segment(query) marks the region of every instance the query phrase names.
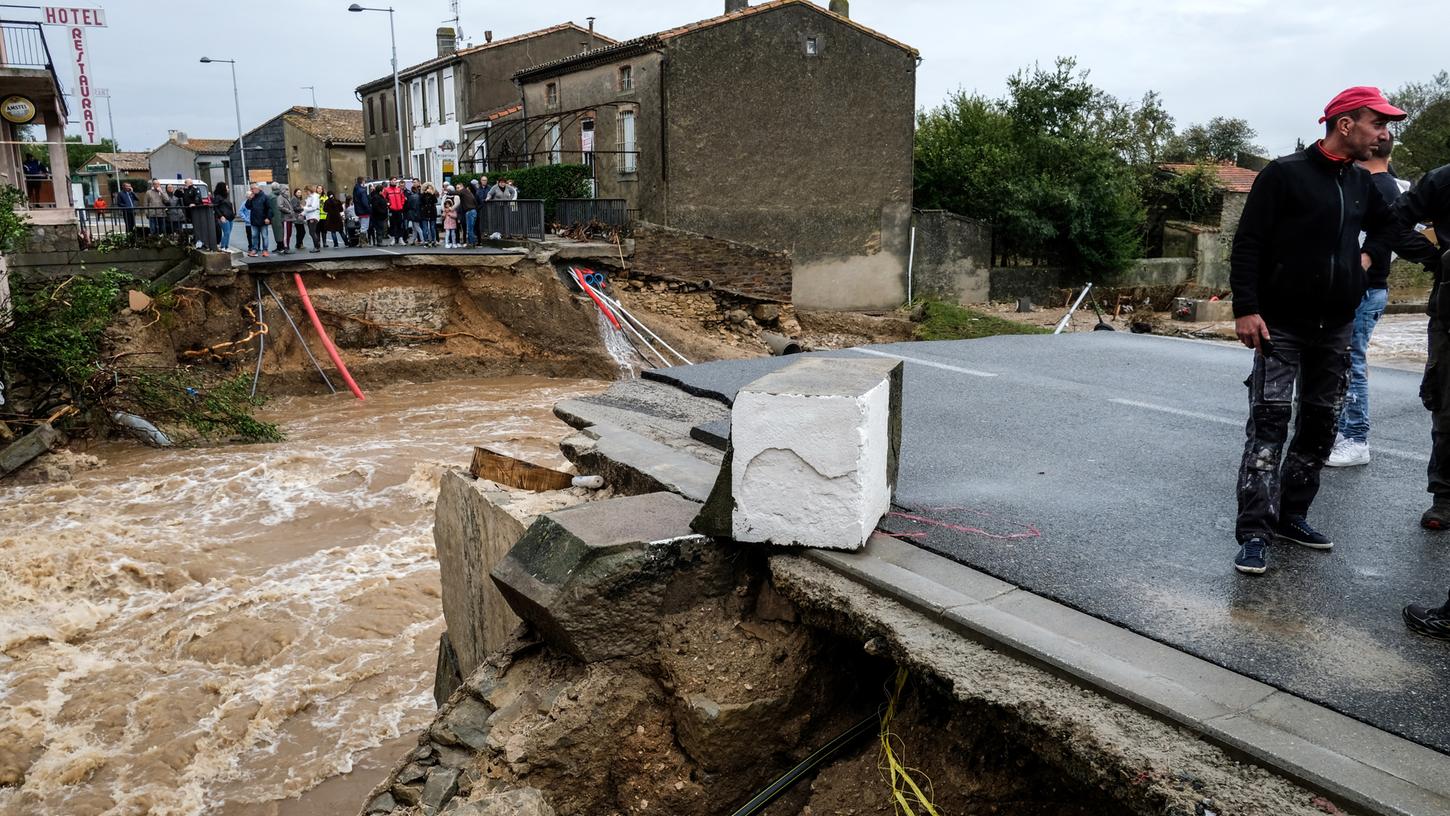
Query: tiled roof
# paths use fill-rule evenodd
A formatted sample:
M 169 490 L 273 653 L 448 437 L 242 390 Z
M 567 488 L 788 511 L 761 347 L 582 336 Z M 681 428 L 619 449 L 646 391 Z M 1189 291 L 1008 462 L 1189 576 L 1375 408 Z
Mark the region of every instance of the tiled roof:
M 521 104 L 510 106 L 496 110 L 487 114 L 485 118 L 489 121 L 496 121 L 522 111 L 523 107 Z
M 363 115 L 361 109 L 343 109 L 321 108 L 314 109 L 304 106 L 294 106 L 283 114 L 284 120 L 316 138 L 326 142 L 360 145 L 364 143 Z
M 914 56 L 919 56 L 919 52 L 913 48 L 848 18 L 836 14 L 810 0 L 770 0 L 760 4 L 652 34 L 636 38 L 601 49 L 596 49 L 558 59 L 525 69 L 515 74 L 515 79 L 538 73 L 552 72 L 557 73 L 554 69 L 579 63 L 594 63 L 612 55 L 639 50 L 646 50 L 663 42 L 750 16 L 789 7 L 800 6 L 830 17 L 865 34 L 888 44 L 902 49 Z
M 1258 172 L 1230 164 L 1208 164 L 1207 166 L 1216 172 L 1219 187 L 1227 191 L 1247 193 L 1251 190 L 1254 181 L 1257 177 Z M 1163 169 L 1179 174 L 1188 172 L 1199 166 L 1195 164 L 1180 163 L 1160 164 Z
M 457 58 L 477 53 L 484 50 L 520 42 L 526 40 L 571 29 L 587 35 L 587 29 L 570 21 L 543 29 L 470 47 L 399 70 L 400 79 L 408 78 L 441 66 Z M 384 83 L 391 84 L 392 74 L 357 86 L 359 91 Z M 596 31 L 593 35 L 596 40 L 607 45 L 615 45 L 617 41 Z
M 149 172 L 149 153 L 143 152 L 101 152 L 95 154 L 83 164 L 87 165 L 99 162 L 104 162 L 117 170 L 131 172 Z
M 189 138 L 185 144 L 178 143 L 178 146 L 199 154 L 223 154 L 228 153 L 235 141 L 234 139 L 207 139 Z

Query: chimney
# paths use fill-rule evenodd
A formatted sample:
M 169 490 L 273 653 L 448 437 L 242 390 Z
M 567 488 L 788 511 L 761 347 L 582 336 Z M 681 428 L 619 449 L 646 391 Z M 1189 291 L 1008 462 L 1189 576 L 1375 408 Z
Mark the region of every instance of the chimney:
M 439 27 L 436 31 L 437 56 L 442 57 L 455 53 L 457 49 L 457 36 L 454 27 Z
M 173 131 L 176 143 L 182 145 L 188 144 L 188 135 L 183 131 Z
M 168 129 L 168 140 L 172 142 L 177 142 L 178 131 L 173 129 Z
M 728 14 L 745 10 L 749 5 L 749 0 L 725 0 L 725 13 Z
M 830 0 L 829 7 L 830 11 L 843 17 L 849 18 L 849 0 Z
M 595 17 L 591 16 L 587 18 L 589 35 L 588 48 L 590 50 L 594 50 L 596 42 L 595 37 Z
M 485 30 L 484 35 L 485 43 L 491 43 L 493 39 L 493 32 L 490 30 Z

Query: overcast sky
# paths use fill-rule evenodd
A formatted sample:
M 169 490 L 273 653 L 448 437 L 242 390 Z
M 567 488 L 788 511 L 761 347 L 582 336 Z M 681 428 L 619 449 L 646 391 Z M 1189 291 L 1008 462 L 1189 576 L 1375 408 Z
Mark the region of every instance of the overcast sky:
M 935 106 L 957 87 L 999 96 L 1008 74 L 1037 60 L 1047 65 L 1058 55 L 1075 55 L 1096 84 L 1118 97 L 1136 100 L 1149 88 L 1160 92 L 1180 127 L 1218 115 L 1243 116 L 1259 133 L 1259 141 L 1273 156 L 1292 150 L 1297 138 L 1313 139 L 1324 102 L 1346 86 L 1365 83 L 1391 90 L 1408 81 L 1423 81 L 1450 64 L 1443 42 L 1443 4 L 1419 1 L 1372 4 L 1327 0 L 1095 0 L 1021 0 L 970 3 L 945 0 L 853 0 L 852 18 L 919 49 L 924 60 L 918 73 L 917 107 Z M 125 150 L 150 150 L 164 141 L 168 128 L 207 138 L 234 138 L 236 127 L 228 65 L 199 65 L 200 56 L 236 59 L 243 129 L 249 130 L 292 104 L 311 104 L 310 84 L 321 107 L 358 107 L 354 87 L 390 72 L 387 13 L 347 13 L 348 0 L 106 0 L 109 27 L 90 31 L 94 84 L 111 90 L 116 135 Z M 599 32 L 623 39 L 718 15 L 724 0 L 636 0 L 608 3 L 567 0 L 508 2 L 460 1 L 462 30 L 470 42 L 481 43 L 485 28 L 500 38 L 595 14 Z M 434 30 L 451 14 L 448 0 L 393 0 L 401 67 L 435 56 Z M 71 53 L 62 29 L 50 29 L 49 42 L 64 84 L 75 83 Z M 109 134 L 104 102 L 98 110 L 100 135 Z M 32 19 L 21 9 L 2 9 L 6 18 Z

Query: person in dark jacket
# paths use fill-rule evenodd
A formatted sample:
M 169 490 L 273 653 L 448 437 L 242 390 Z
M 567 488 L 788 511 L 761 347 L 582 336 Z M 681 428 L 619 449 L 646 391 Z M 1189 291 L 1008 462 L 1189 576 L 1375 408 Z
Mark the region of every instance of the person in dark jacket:
M 1413 260 L 1426 261 L 1435 254 L 1428 240 L 1399 225 L 1367 171 L 1353 163 L 1369 159 L 1375 146 L 1388 138 L 1387 122 L 1406 117 L 1375 88 L 1355 86 L 1336 96 L 1324 110 L 1325 137 L 1301 151 L 1272 161 L 1256 178 L 1238 225 L 1231 255 L 1231 283 L 1237 337 L 1256 352 L 1248 385 L 1250 406 L 1245 445 L 1237 482 L 1236 570 L 1249 575 L 1267 571 L 1269 541 L 1288 541 L 1319 550 L 1331 550 L 1334 542 L 1308 524 L 1307 516 L 1319 486 L 1320 473 L 1335 439 L 1339 408 L 1346 388 L 1354 314 L 1364 296 L 1369 258 L 1388 247 Z M 1294 436 L 1285 453 L 1290 421 L 1298 413 Z M 1362 229 L 1368 233 L 1362 254 L 1359 237 Z
M 248 210 L 250 222 L 252 229 L 252 242 L 248 253 L 249 257 L 257 257 L 259 250 L 261 255 L 266 258 L 269 254 L 268 249 L 269 245 L 268 241 L 271 221 L 271 203 L 268 197 L 257 184 L 253 184 L 251 188 L 252 195 L 248 201 Z
M 1410 260 L 1421 261 L 1433 275 L 1433 286 L 1427 310 L 1429 316 L 1427 365 L 1420 389 L 1421 401 L 1431 414 L 1432 447 L 1428 469 L 1428 491 L 1434 496 L 1431 508 L 1422 515 L 1421 526 L 1432 531 L 1450 529 L 1450 373 L 1445 372 L 1446 362 L 1450 357 L 1450 164 L 1429 172 L 1395 202 L 1391 212 L 1401 229 L 1416 224 L 1433 224 L 1438 246 L 1427 259 L 1409 256 Z
M 420 192 L 417 186 L 405 187 L 404 194 L 404 208 L 403 212 L 405 243 L 410 243 L 416 245 L 422 243 L 421 229 L 418 225 L 420 218 Z
M 431 247 L 437 247 L 438 195 L 431 183 L 425 183 L 419 196 L 419 204 L 418 223 L 423 243 Z
M 467 183 L 459 185 L 458 193 L 459 203 L 457 210 L 457 217 L 461 220 L 463 227 L 462 237 L 464 245 L 476 245 L 475 237 L 479 203 L 471 186 Z
M 370 226 L 372 210 L 369 192 L 362 176 L 357 176 L 351 193 L 353 210 L 358 219 L 359 242 L 370 242 Z
M 324 217 L 322 227 L 324 234 L 323 245 L 327 247 L 329 238 L 332 245 L 337 248 L 344 246 L 343 234 L 345 227 L 345 220 L 344 203 L 342 199 L 329 191 L 323 207 Z
M 385 243 L 388 233 L 389 209 L 388 202 L 382 194 L 382 190 L 379 188 L 371 191 L 371 222 L 370 226 L 373 234 L 373 245 L 381 246 Z

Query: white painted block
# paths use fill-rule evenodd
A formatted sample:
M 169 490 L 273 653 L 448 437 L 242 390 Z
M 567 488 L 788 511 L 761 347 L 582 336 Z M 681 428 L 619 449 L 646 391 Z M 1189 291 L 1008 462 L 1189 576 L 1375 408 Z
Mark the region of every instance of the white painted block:
M 891 380 L 879 365 L 861 365 L 853 361 L 811 359 L 755 382 L 740 391 L 732 408 L 732 445 L 731 480 L 733 537 L 738 541 L 848 550 L 860 549 L 890 507 L 892 486 L 888 472 L 891 444 Z

